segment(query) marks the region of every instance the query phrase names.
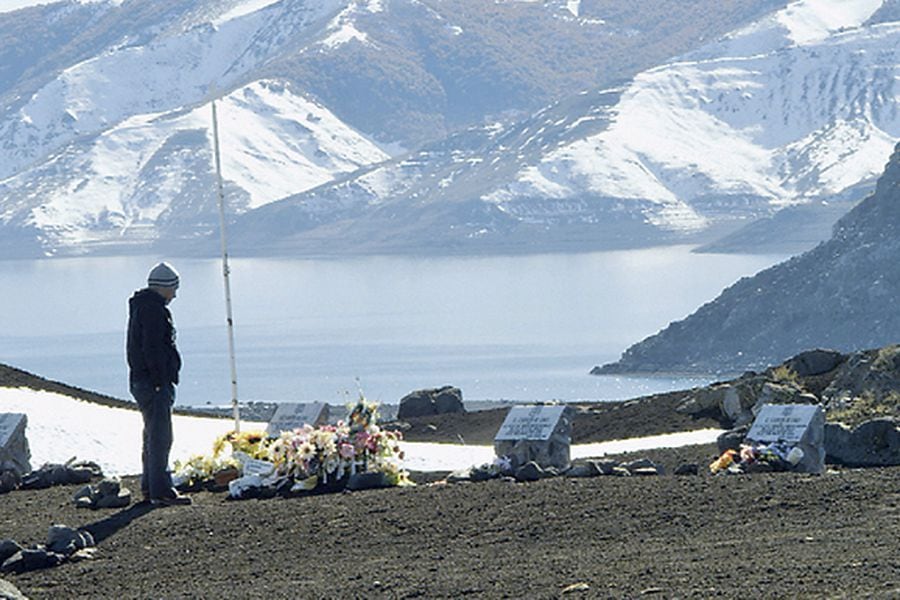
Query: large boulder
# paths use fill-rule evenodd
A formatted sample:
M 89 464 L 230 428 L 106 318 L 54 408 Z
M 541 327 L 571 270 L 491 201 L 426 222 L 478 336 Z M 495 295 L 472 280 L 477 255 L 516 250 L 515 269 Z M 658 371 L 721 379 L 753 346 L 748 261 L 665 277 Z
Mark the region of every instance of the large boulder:
M 466 412 L 462 399 L 462 393 L 460 389 L 452 386 L 445 386 L 440 388 L 419 390 L 412 392 L 400 400 L 397 418 L 401 420 L 414 417 L 430 416 L 440 414 Z
M 894 345 L 876 349 L 852 353 L 840 367 L 832 380 L 821 394 L 830 410 L 845 408 L 855 402 L 858 397 L 883 398 L 900 395 L 900 346 Z
M 836 423 L 827 424 L 825 430 L 825 446 L 826 454 L 830 462 L 856 467 L 900 465 L 900 429 L 896 420 L 884 418 L 867 421 L 852 429 L 844 425 Z
M 794 382 L 786 381 L 776 382 L 768 380 L 766 376 L 753 374 L 725 383 L 720 383 L 695 390 L 689 397 L 676 407 L 677 412 L 692 415 L 711 415 L 731 427 L 736 428 L 751 424 L 763 404 L 818 404 L 818 399 L 807 393 Z
M 786 361 L 785 366 L 798 376 L 803 377 L 809 377 L 823 374 L 833 370 L 843 363 L 846 358 L 842 353 L 833 350 L 819 349 L 812 350 L 803 352 Z
M 0 495 L 11 491 L 17 488 L 21 482 L 21 478 L 16 471 L 9 470 L 11 471 L 0 471 Z

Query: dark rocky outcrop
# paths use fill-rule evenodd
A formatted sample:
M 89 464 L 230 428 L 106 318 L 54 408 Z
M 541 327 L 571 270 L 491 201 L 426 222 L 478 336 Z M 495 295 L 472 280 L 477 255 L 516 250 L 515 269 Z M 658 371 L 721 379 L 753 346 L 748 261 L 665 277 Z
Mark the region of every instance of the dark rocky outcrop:
M 796 404 L 819 405 L 825 412 L 827 422 L 824 428 L 824 452 L 829 463 L 858 467 L 900 465 L 900 344 L 844 355 L 835 352 L 818 350 L 802 353 L 760 373 L 748 372 L 735 379 L 691 390 L 673 407 L 677 413 L 693 416 L 703 415 L 715 419 L 727 430 L 717 438 L 718 452 L 739 451 L 747 439 L 751 425 L 765 404 Z
M 900 170 L 900 148 L 898 144 L 874 192 L 836 223 L 831 239 L 806 253 L 739 281 L 685 319 L 671 324 L 660 332 L 627 349 L 619 361 L 593 369 L 594 374 L 637 372 L 739 372 L 777 363 L 808 348 L 832 348 L 844 352 L 883 346 L 900 341 L 900 311 L 896 311 L 896 300 L 900 295 Z
M 831 423 L 826 425 L 825 436 L 825 448 L 829 461 L 853 467 L 900 465 L 900 429 L 898 421 L 893 419 L 871 419 L 852 429 L 841 424 Z
M 759 372 L 749 371 L 736 378 L 687 391 L 678 400 L 673 407 L 677 413 L 694 417 L 705 416 L 715 420 L 725 429 L 738 429 L 744 434 L 763 404 L 821 404 L 827 412 L 829 422 L 840 422 L 852 427 L 871 419 L 880 417 L 900 419 L 900 344 L 846 354 L 819 350 L 801 353 L 778 365 Z M 720 450 L 734 447 L 732 441 L 720 440 Z

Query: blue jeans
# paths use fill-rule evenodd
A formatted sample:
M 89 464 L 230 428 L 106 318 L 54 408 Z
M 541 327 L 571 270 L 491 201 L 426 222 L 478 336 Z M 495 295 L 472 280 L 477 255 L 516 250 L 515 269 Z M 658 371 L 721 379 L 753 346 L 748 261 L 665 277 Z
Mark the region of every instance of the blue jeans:
M 141 488 L 143 493 L 153 499 L 171 496 L 175 493 L 172 483 L 171 475 L 168 468 L 169 456 L 173 441 L 172 418 L 172 408 L 175 398 L 175 387 L 172 383 L 163 385 L 158 392 L 151 383 L 143 382 L 131 382 L 130 390 L 138 405 L 143 417 L 142 467 Z

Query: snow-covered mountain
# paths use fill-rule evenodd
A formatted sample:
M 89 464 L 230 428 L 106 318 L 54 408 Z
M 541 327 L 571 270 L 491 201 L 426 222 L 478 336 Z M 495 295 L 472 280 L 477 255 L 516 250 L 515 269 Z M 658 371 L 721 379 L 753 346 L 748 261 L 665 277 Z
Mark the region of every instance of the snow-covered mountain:
M 86 251 L 112 245 L 115 251 L 142 250 L 151 240 L 201 235 L 219 223 L 210 136 L 211 106 L 206 102 L 195 108 L 132 116 L 100 132 L 87 133 L 56 151 L 48 158 L 0 183 L 2 217 L 28 216 L 25 224 L 37 228 L 49 247 Z M 227 198 L 232 211 L 241 212 L 331 180 L 334 176 L 388 158 L 377 145 L 339 120 L 317 102 L 295 93 L 289 83 L 261 80 L 238 89 L 222 98 L 218 104 L 221 143 L 230 149 L 223 157 L 222 170 L 228 173 Z
M 818 212 L 835 221 L 842 213 L 820 203 L 859 200 L 874 184 L 884 157 L 900 135 L 900 23 L 869 20 L 887 6 L 877 0 L 803 0 L 672 62 L 639 74 L 622 90 L 586 95 L 549 108 L 515 124 L 489 126 L 323 188 L 316 189 L 247 216 L 236 226 L 247 246 L 285 251 L 327 245 L 331 236 L 358 241 L 358 249 L 400 250 L 431 245 L 442 250 L 523 247 L 604 247 L 692 239 L 793 206 L 814 204 Z M 262 240 L 259 235 L 275 220 L 291 224 L 281 229 L 282 237 Z M 330 213 L 325 207 L 341 206 L 343 210 Z
M 622 1 L 521 0 L 215 0 L 131 2 L 71 0 L 0 14 L 0 98 L 0 256 L 143 251 L 156 242 L 199 253 L 215 225 L 209 102 L 218 99 L 227 196 L 237 245 L 247 252 L 553 249 L 634 245 L 696 239 L 784 206 L 844 194 L 871 183 L 886 149 L 899 134 L 896 90 L 898 33 L 895 0 L 735 0 L 662 1 L 649 7 Z
M 144 250 L 156 239 L 202 235 L 215 223 L 210 99 L 220 97 L 221 142 L 230 149 L 223 157 L 231 209 L 240 212 L 317 185 L 364 165 L 384 160 L 388 155 L 369 139 L 335 117 L 327 108 L 288 82 L 277 79 L 258 79 L 239 85 L 305 35 L 320 35 L 325 23 L 339 13 L 342 3 L 337 0 L 314 2 L 195 3 L 193 12 L 171 10 L 136 34 L 128 32 L 104 46 L 103 52 L 62 69 L 29 96 L 6 94 L 10 101 L 0 120 L 3 159 L 0 163 L 0 221 L 8 229 L 2 243 L 7 257 L 35 253 Z M 50 22 L 87 9 L 92 22 L 125 10 L 115 4 L 86 7 L 67 3 L 40 8 Z M 232 90 L 223 96 L 214 85 Z M 31 78 L 19 87 L 33 85 Z

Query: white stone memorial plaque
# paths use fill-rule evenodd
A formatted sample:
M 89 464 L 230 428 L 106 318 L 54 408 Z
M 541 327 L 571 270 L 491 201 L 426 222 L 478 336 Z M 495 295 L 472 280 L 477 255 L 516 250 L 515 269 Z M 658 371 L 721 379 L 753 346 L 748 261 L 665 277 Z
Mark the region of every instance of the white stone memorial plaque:
M 267 433 L 274 437 L 279 435 L 283 431 L 290 431 L 302 427 L 307 424 L 316 426 L 328 420 L 328 406 L 323 403 L 285 403 L 278 405 L 267 427 Z
M 0 414 L 0 472 L 13 471 L 21 476 L 31 471 L 30 461 L 31 455 L 26 435 L 27 419 L 26 414 L 12 413 Z
M 551 436 L 566 408 L 565 406 L 558 405 L 554 406 L 515 406 L 510 409 L 504 421 L 501 425 L 495 437 L 495 441 L 514 440 L 548 440 Z
M 813 405 L 803 405 L 793 404 L 781 405 L 767 404 L 762 407 L 746 437 L 749 440 L 760 442 L 774 442 L 781 441 L 789 443 L 800 443 L 820 407 Z
M 6 447 L 9 443 L 13 435 L 19 427 L 21 422 L 26 419 L 26 415 L 15 413 L 5 413 L 0 415 L 0 448 Z
M 256 475 L 264 477 L 272 473 L 275 468 L 275 464 L 267 461 L 256 459 L 251 459 L 243 463 L 243 475 Z

